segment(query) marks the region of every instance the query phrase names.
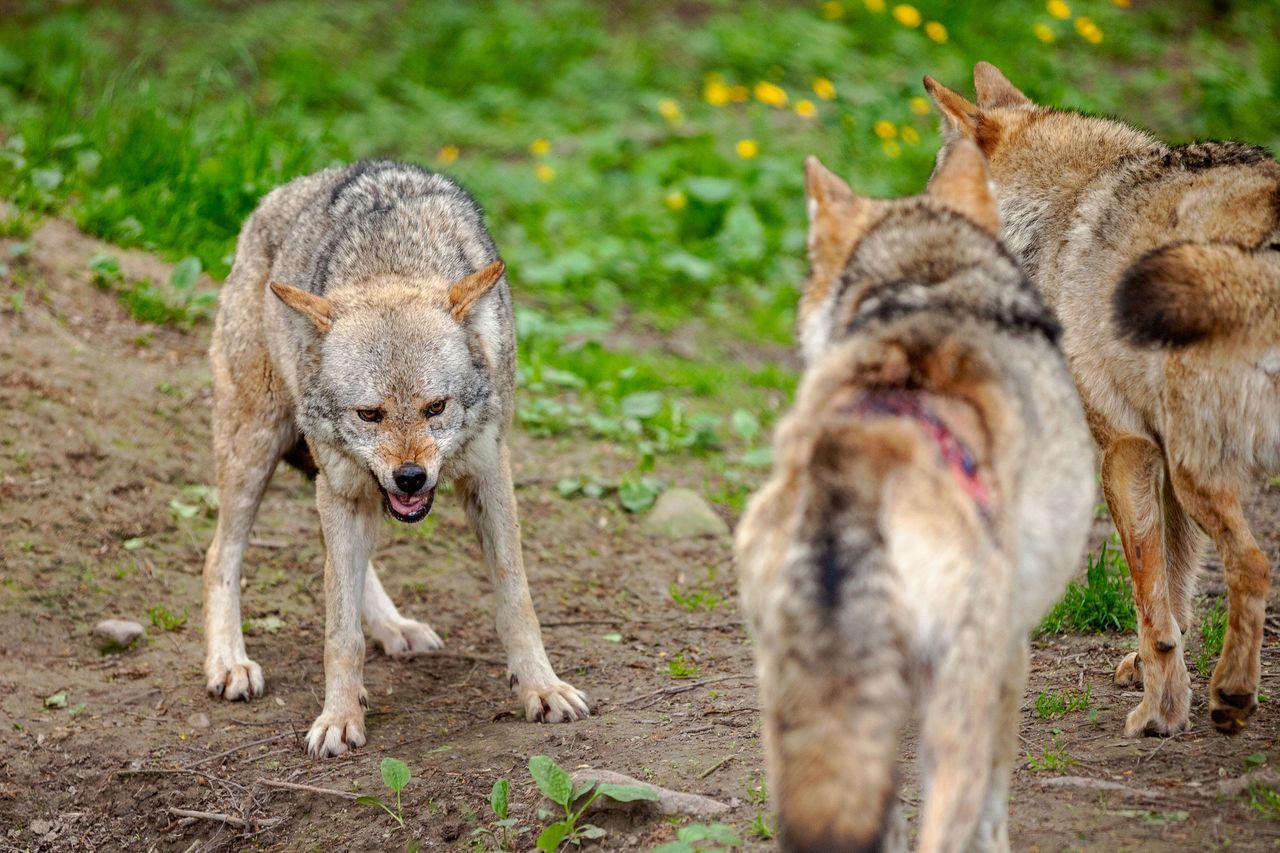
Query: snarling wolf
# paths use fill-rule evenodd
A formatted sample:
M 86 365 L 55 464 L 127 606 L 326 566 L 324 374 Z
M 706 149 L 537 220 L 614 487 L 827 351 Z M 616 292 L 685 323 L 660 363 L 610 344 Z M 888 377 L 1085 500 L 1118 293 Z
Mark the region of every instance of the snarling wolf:
M 918 710 L 923 791 L 920 850 L 1007 849 L 1007 797 L 1028 663 L 1029 632 L 1060 595 L 1082 556 L 1095 498 L 1093 449 L 1075 389 L 1057 344 L 1058 325 L 996 235 L 1000 223 L 977 146 L 964 143 L 943 159 L 923 196 L 893 201 L 862 198 L 811 158 L 806 164 L 811 274 L 800 304 L 799 332 L 806 368 L 794 407 L 777 428 L 773 475 L 750 503 L 735 540 L 743 600 L 756 639 L 768 775 L 779 813 L 783 849 L 794 851 L 870 851 L 905 847 L 894 777 L 903 724 Z
M 1063 344 L 1095 438 L 1102 451 L 1102 485 L 1130 567 L 1138 615 L 1138 650 L 1119 663 L 1117 684 L 1144 687 L 1143 701 L 1126 717 L 1126 735 L 1170 735 L 1188 729 L 1191 691 L 1182 642 L 1192 617 L 1195 577 L 1207 532 L 1225 566 L 1229 615 L 1223 649 L 1210 681 L 1209 719 L 1223 733 L 1239 731 L 1256 707 L 1270 566 L 1241 513 L 1240 488 L 1251 479 L 1280 469 L 1280 164 L 1263 149 L 1227 141 L 1170 146 L 1122 122 L 1036 105 L 987 62 L 975 68 L 976 105 L 927 77 L 926 86 L 944 115 L 944 133 L 951 143 L 973 138 L 988 156 L 1003 224 L 1003 236 L 1064 326 Z
M 524 572 L 506 434 L 513 412 L 515 345 L 512 302 L 502 263 L 473 198 L 449 179 L 414 166 L 390 162 L 364 162 L 298 179 L 270 193 L 244 225 L 220 305 L 211 351 L 214 386 L 213 432 L 220 508 L 217 529 L 203 569 L 207 691 L 230 700 L 262 696 L 265 684 L 261 668 L 247 656 L 241 629 L 240 569 L 254 516 L 279 459 L 315 464 L 317 501 L 325 550 L 325 701 L 305 741 L 312 756 L 333 756 L 365 744 L 363 668 L 365 643 L 360 621 L 389 656 L 429 652 L 443 644 L 429 625 L 402 617 L 379 581 L 370 557 L 381 513 L 410 524 L 428 515 L 438 483 L 455 482 L 497 591 L 497 631 L 505 647 L 513 687 L 529 721 L 567 721 L 587 716 L 586 696 L 557 677 L 545 653 Z

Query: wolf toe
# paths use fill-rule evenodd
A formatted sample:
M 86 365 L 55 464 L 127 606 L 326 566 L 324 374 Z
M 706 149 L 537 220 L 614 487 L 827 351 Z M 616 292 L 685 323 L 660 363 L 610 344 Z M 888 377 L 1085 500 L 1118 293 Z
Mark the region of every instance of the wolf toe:
M 570 685 L 557 679 L 554 683 L 543 687 L 527 687 L 522 684 L 517 688 L 521 703 L 525 710 L 527 720 L 531 722 L 571 722 L 591 716 L 586 694 Z
M 1131 652 L 1121 662 L 1116 669 L 1114 680 L 1116 686 L 1129 689 L 1142 689 L 1143 683 L 1141 660 L 1136 652 Z
M 1124 733 L 1126 737 L 1169 737 L 1186 731 L 1190 728 L 1189 717 L 1191 692 L 1189 687 L 1184 689 L 1174 689 L 1163 702 L 1152 701 L 1151 696 L 1144 696 L 1143 701 L 1128 714 Z
M 322 713 L 313 724 L 306 737 L 306 748 L 309 755 L 314 758 L 335 757 L 353 749 L 363 746 L 366 742 L 363 713 L 359 711 L 344 713 Z
M 370 634 L 387 656 L 395 658 L 408 658 L 438 650 L 444 647 L 444 642 L 429 624 L 406 619 L 400 619 L 371 626 Z
M 209 695 L 232 701 L 237 700 L 248 700 L 261 697 L 265 692 L 265 681 L 260 665 L 246 657 L 220 657 L 206 663 L 206 688 Z
M 1235 734 L 1245 728 L 1248 719 L 1257 708 L 1256 694 L 1252 692 L 1228 692 L 1216 687 L 1210 687 L 1210 720 L 1218 731 L 1225 734 Z

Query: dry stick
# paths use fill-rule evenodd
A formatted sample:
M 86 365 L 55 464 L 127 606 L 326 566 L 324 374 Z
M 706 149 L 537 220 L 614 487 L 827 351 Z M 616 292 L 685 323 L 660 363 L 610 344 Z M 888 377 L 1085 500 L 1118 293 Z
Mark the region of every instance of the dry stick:
M 730 754 L 701 773 L 699 774 L 698 779 L 704 779 L 734 759 L 734 755 Z
M 257 778 L 256 783 L 270 787 L 302 791 L 333 796 L 351 800 L 356 799 L 358 795 L 352 793 L 305 784 L 262 778 Z
M 283 822 L 283 818 L 275 818 L 250 822 L 236 817 L 218 813 L 213 813 L 170 807 L 168 813 L 175 816 L 207 820 L 218 822 L 248 830 L 254 827 L 269 828 Z
M 613 704 L 622 706 L 649 699 L 686 692 L 707 685 L 734 679 L 751 679 L 748 675 L 735 674 L 715 677 L 702 680 L 630 697 Z
M 234 747 L 221 753 L 203 758 L 188 765 L 188 769 L 196 767 L 209 762 L 224 758 L 236 752 L 256 746 L 294 736 L 293 732 L 283 733 L 257 740 Z

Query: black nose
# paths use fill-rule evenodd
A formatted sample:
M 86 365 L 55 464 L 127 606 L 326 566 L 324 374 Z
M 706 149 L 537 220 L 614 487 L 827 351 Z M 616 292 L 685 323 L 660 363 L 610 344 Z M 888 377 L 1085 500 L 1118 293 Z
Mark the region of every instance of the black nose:
M 425 484 L 427 480 L 427 473 L 421 466 L 411 463 L 406 463 L 395 470 L 393 478 L 398 488 L 406 494 L 411 495 L 419 491 Z

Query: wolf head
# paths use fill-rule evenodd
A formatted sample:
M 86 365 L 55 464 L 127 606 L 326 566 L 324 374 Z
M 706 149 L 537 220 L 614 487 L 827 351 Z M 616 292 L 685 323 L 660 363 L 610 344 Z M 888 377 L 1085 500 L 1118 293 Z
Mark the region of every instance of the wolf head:
M 883 200 L 857 196 L 848 185 L 811 156 L 805 163 L 806 202 L 810 221 L 808 244 L 810 275 L 799 308 L 798 333 L 806 364 L 811 365 L 823 354 L 861 295 L 881 283 L 911 279 L 925 283 L 943 280 L 967 264 L 974 266 L 986 260 L 985 254 L 1000 253 L 995 238 L 1000 219 L 988 185 L 987 165 L 975 144 L 962 141 L 941 161 L 925 194 L 907 199 Z
M 446 287 L 424 287 L 392 279 L 339 288 L 324 297 L 278 282 L 270 286 L 283 303 L 310 322 L 310 332 L 319 338 L 314 372 L 304 386 L 298 419 L 304 434 L 341 449 L 368 468 L 383 493 L 388 512 L 399 521 L 418 522 L 429 513 L 442 465 L 483 427 L 493 406 L 488 353 L 468 326 L 468 319 L 477 302 L 502 279 L 505 265 L 500 260 Z

